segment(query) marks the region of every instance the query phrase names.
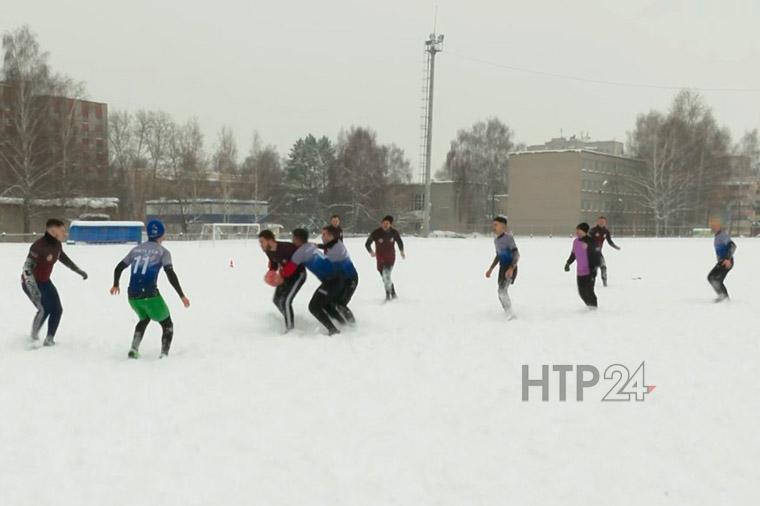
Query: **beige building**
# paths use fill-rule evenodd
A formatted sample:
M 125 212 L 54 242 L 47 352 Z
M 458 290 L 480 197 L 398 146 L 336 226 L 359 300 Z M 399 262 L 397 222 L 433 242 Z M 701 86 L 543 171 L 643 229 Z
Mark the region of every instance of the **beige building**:
M 425 188 L 424 184 L 418 183 L 410 184 L 394 184 L 389 186 L 386 195 L 387 212 L 394 216 L 394 225 L 405 233 L 418 233 L 422 231 Z M 434 181 L 431 187 L 431 200 L 432 204 L 431 219 L 431 230 L 438 231 L 471 232 L 472 227 L 467 218 L 459 210 L 457 185 L 451 181 Z
M 517 234 L 530 235 L 563 235 L 572 233 L 576 225 L 582 221 L 592 222 L 600 215 L 607 215 L 612 229 L 618 233 L 643 235 L 651 233 L 651 215 L 642 204 L 641 200 L 632 189 L 627 176 L 641 169 L 643 161 L 581 149 L 566 150 L 518 152 L 511 155 L 509 163 L 509 183 L 510 193 L 506 198 L 506 210 L 512 230 Z

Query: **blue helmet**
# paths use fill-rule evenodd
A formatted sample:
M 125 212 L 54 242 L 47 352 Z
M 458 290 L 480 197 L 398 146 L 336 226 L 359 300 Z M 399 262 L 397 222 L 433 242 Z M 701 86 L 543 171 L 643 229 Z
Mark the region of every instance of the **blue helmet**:
M 165 234 L 165 226 L 161 221 L 157 220 L 150 220 L 146 226 L 147 233 L 149 240 L 155 240 L 161 237 Z

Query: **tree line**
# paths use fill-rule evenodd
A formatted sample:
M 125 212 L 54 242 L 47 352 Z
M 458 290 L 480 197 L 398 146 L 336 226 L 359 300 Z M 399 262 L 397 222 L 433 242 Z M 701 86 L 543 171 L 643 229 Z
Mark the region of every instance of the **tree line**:
M 309 134 L 299 137 L 284 156 L 255 132 L 242 155 L 234 132 L 227 127 L 222 128 L 208 148 L 198 120 L 178 121 L 164 111 L 112 111 L 108 116 L 106 173 L 97 175 L 87 168 L 95 163 L 91 152 L 81 149 L 75 100 L 87 96 L 84 84 L 53 70 L 34 33 L 26 26 L 2 35 L 3 63 L 0 77 L 2 96 L 0 139 L 0 196 L 18 197 L 23 201 L 26 231 L 35 199 L 80 196 L 119 196 L 122 219 L 140 218 L 145 200 L 167 198 L 183 202 L 204 198 L 268 200 L 270 211 L 288 225 L 315 228 L 331 213 L 341 214 L 348 229 L 367 230 L 383 212 L 391 185 L 412 182 L 411 163 L 398 145 L 381 143 L 370 127 L 352 126 L 341 131 L 336 139 Z M 749 131 L 734 143 L 728 128 L 720 125 L 702 95 L 686 90 L 677 94 L 668 110 L 638 114 L 628 135 L 627 155 L 644 161 L 639 172 L 621 175 L 652 216 L 658 235 L 704 222 L 709 211 L 710 193 L 726 174 L 726 157 L 739 154 L 749 158 L 753 176 L 760 177 L 760 142 L 757 130 Z M 513 128 L 494 116 L 459 131 L 451 143 L 444 162 L 435 178 L 456 183 L 456 206 L 469 222 L 487 221 L 493 210 L 496 197 L 508 193 L 509 155 L 525 147 L 516 142 Z

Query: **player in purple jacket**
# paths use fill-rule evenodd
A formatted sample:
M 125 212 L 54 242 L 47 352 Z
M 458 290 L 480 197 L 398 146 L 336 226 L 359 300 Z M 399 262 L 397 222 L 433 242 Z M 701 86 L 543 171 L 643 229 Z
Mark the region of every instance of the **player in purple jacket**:
M 588 235 L 589 229 L 589 225 L 585 222 L 579 224 L 576 228 L 576 237 L 573 242 L 571 252 L 564 268 L 567 273 L 570 269 L 570 265 L 574 262 L 576 263 L 577 283 L 579 295 L 584 302 L 589 308 L 593 309 L 597 308 L 597 298 L 594 290 L 595 280 L 595 273 L 599 263 L 598 256 L 593 239 Z

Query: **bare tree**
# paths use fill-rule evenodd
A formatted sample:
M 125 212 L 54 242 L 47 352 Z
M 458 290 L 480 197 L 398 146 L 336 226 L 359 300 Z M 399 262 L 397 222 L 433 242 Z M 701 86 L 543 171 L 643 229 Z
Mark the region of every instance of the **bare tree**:
M 167 162 L 167 158 L 170 145 L 176 127 L 171 117 L 167 113 L 160 111 L 155 112 L 150 112 L 146 113 L 147 119 L 146 144 L 150 174 L 150 184 L 147 194 L 153 197 L 155 192 L 156 180 L 161 170 Z
M 469 129 L 459 131 L 456 138 L 452 141 L 443 170 L 436 176 L 454 181 L 458 187 L 458 204 L 460 220 L 475 223 L 484 223 L 493 211 L 495 196 L 507 192 L 509 154 L 513 147 L 513 132 L 507 125 L 497 118 L 491 118 L 476 123 Z
M 167 196 L 177 201 L 181 217 L 181 225 L 183 233 L 187 233 L 190 225 L 194 219 L 191 213 L 192 202 L 201 196 L 207 176 L 207 165 L 206 158 L 203 148 L 203 135 L 197 120 L 193 119 L 184 124 L 173 129 L 169 138 L 166 154 L 168 176 L 173 180 Z
M 85 189 L 88 182 L 83 171 L 82 149 L 77 140 L 80 133 L 79 128 L 80 102 L 85 96 L 85 84 L 60 75 L 53 83 L 52 96 L 47 98 L 49 111 L 48 126 L 49 143 L 51 151 L 51 160 L 55 167 L 55 182 L 57 190 L 63 195 L 70 196 Z M 79 173 L 73 172 L 79 168 Z
M 735 154 L 748 157 L 750 161 L 750 166 L 756 175 L 760 175 L 760 134 L 756 128 L 754 130 L 745 132 L 745 133 L 734 148 L 734 152 Z
M 2 36 L 3 56 L 2 77 L 6 88 L 5 93 L 10 109 L 6 116 L 10 123 L 0 140 L 0 160 L 5 168 L 6 180 L 0 194 L 20 197 L 22 201 L 23 223 L 24 233 L 30 232 L 33 209 L 33 200 L 50 191 L 48 178 L 54 169 L 46 139 L 45 121 L 49 115 L 48 101 L 41 98 L 52 93 L 54 80 L 48 62 L 48 54 L 41 49 L 35 35 L 27 25 L 12 32 L 7 32 Z
M 665 126 L 666 120 L 660 113 L 651 112 L 647 115 L 638 117 L 637 127 L 631 139 L 631 147 L 636 156 L 644 160 L 647 164 L 641 172 L 626 175 L 641 200 L 643 206 L 653 214 L 656 236 L 666 233 L 676 218 L 694 209 L 695 202 L 691 199 L 690 190 L 696 184 L 697 176 L 696 172 L 684 170 L 680 163 L 680 156 L 675 132 Z
M 403 149 L 394 144 L 391 144 L 384 147 L 386 155 L 386 161 L 388 168 L 388 183 L 410 183 L 412 178 L 411 165 Z
M 235 187 L 238 168 L 238 154 L 237 143 L 232 129 L 228 127 L 222 127 L 218 134 L 218 139 L 216 148 L 212 157 L 213 168 L 219 178 L 222 197 L 225 202 L 231 200 L 233 191 Z M 228 206 L 225 203 L 225 215 L 229 215 Z
M 137 204 L 135 194 L 137 183 L 134 177 L 136 169 L 145 167 L 150 123 L 147 113 L 141 112 L 133 115 L 126 111 L 115 111 L 109 117 L 109 140 L 112 174 L 118 190 L 120 199 L 120 210 L 122 219 L 136 219 Z
M 651 210 L 655 223 L 655 234 L 660 235 L 686 229 L 705 222 L 708 214 L 715 211 L 716 204 L 711 198 L 715 189 L 727 176 L 726 156 L 730 146 L 730 136 L 727 130 L 719 127 L 710 109 L 699 95 L 689 91 L 682 91 L 674 99 L 671 109 L 665 114 L 655 111 L 638 117 L 634 131 L 629 134 L 629 148 L 633 156 L 645 161 L 645 168 L 639 174 L 629 174 L 627 178 L 645 207 Z
M 253 186 L 252 197 L 256 200 L 262 199 L 266 201 L 270 199 L 275 188 L 281 183 L 282 177 L 282 170 L 280 157 L 275 146 L 271 145 L 264 146 L 260 136 L 255 132 L 253 138 L 249 154 L 241 165 L 240 170 L 241 177 Z
M 336 210 L 342 208 L 347 211 L 349 227 L 355 230 L 367 229 L 374 224 L 384 200 L 388 174 L 386 151 L 383 146 L 378 144 L 375 132 L 367 128 L 359 127 L 351 127 L 348 131 L 342 132 L 339 137 L 336 152 L 336 162 L 330 171 L 330 193 L 331 207 Z

